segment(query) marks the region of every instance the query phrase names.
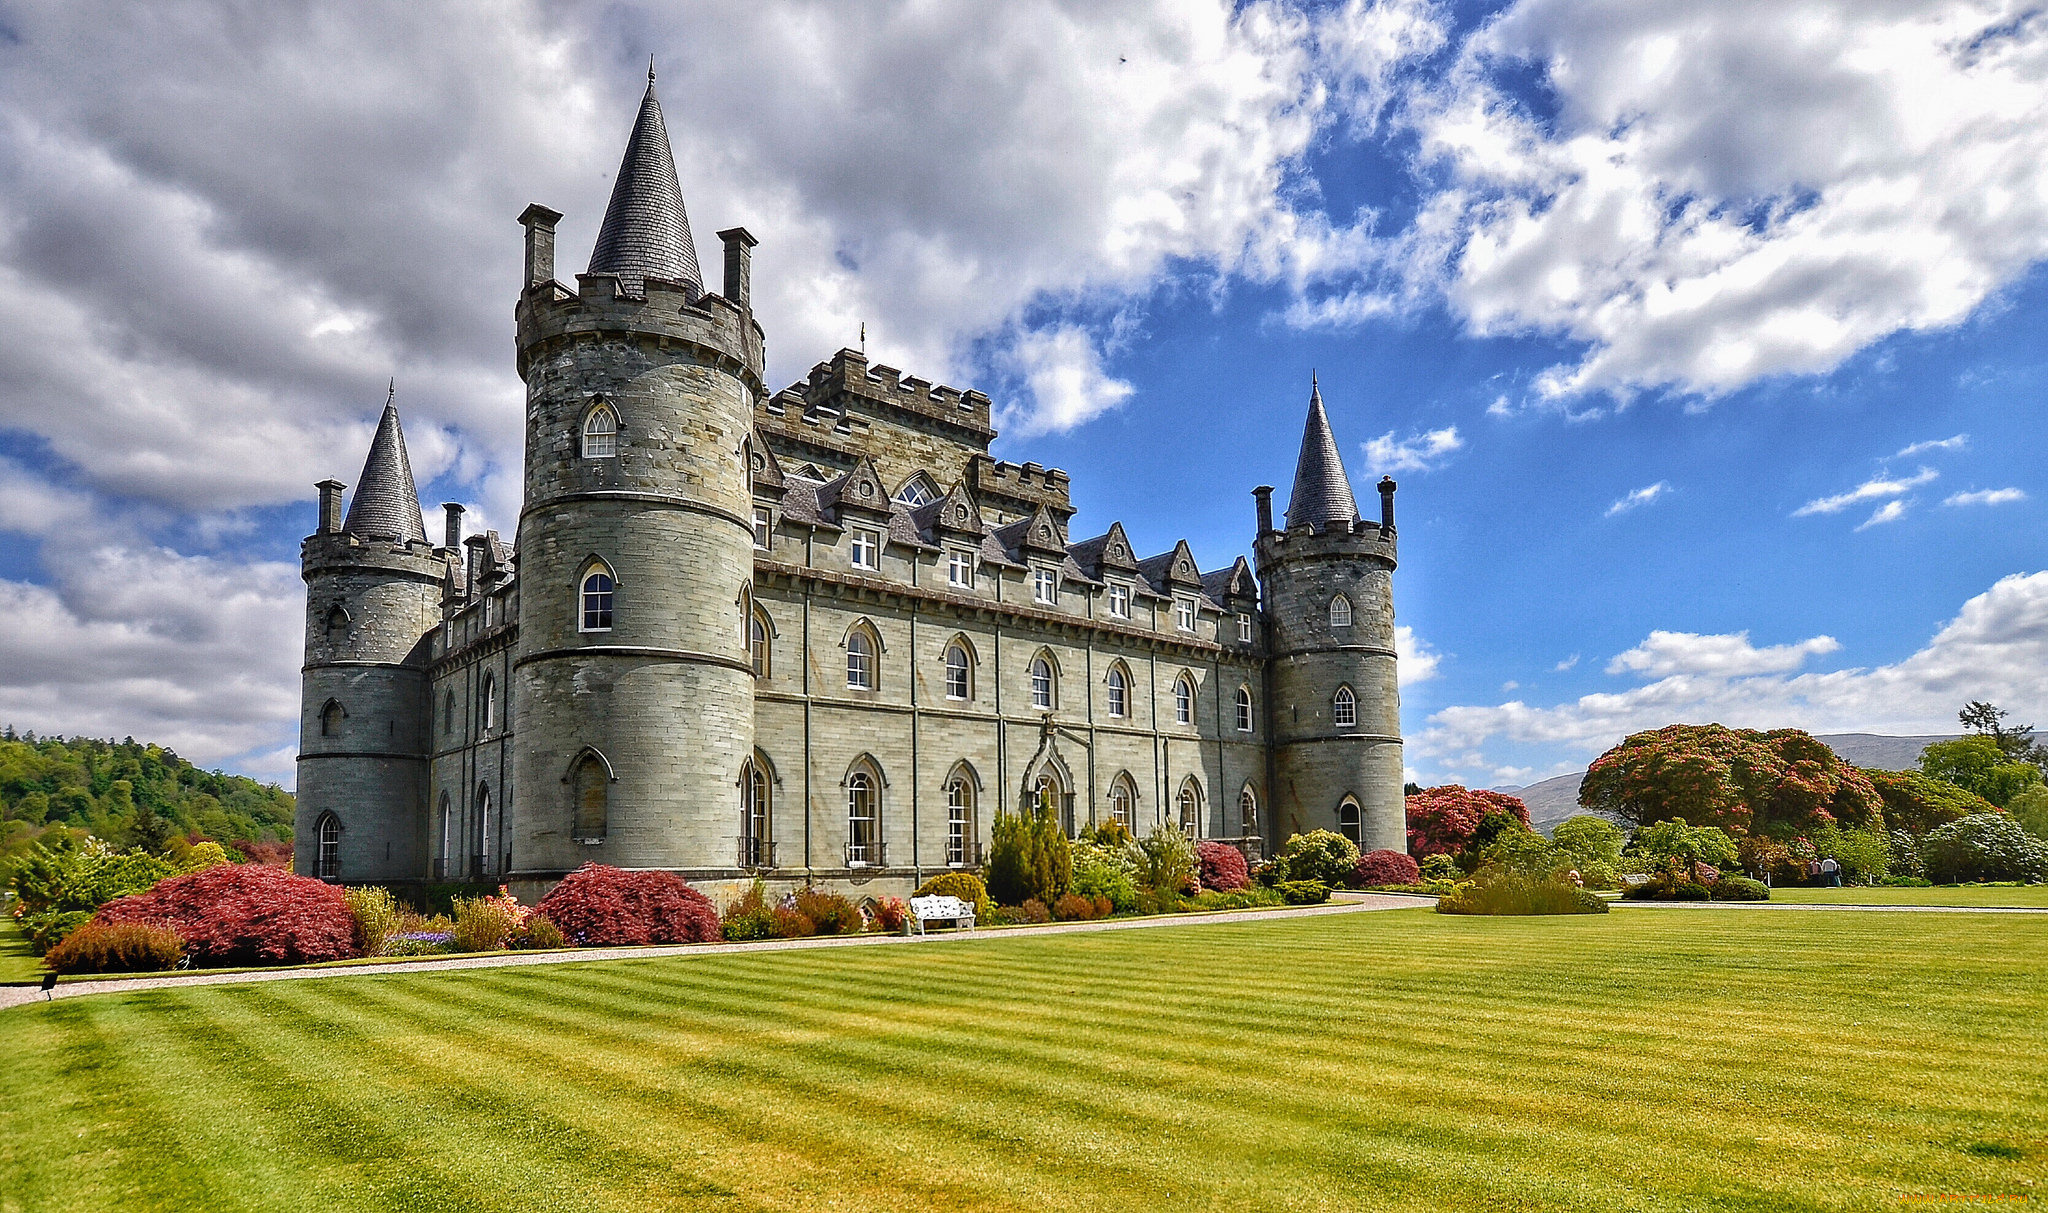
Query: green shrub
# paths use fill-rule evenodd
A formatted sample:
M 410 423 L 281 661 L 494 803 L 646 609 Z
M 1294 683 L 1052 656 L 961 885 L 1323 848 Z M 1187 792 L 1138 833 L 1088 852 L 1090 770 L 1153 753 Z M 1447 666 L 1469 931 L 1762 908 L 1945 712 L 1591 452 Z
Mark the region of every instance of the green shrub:
M 1274 887 L 1286 905 L 1296 906 L 1320 904 L 1329 900 L 1329 885 L 1319 880 L 1295 880 L 1281 882 Z
M 121 924 L 89 923 L 79 927 L 49 951 L 44 960 L 49 969 L 59 974 L 169 971 L 177 965 L 184 951 L 183 939 L 171 928 L 139 923 Z
M 1660 872 L 1647 881 L 1630 886 L 1621 893 L 1624 900 L 1707 901 L 1712 897 L 1706 884 L 1690 880 L 1676 879 L 1668 873 Z
M 818 935 L 859 934 L 865 929 L 865 920 L 855 903 L 844 896 L 813 886 L 807 886 L 795 892 L 794 909 L 813 924 Z
M 515 905 L 507 905 L 510 898 L 486 897 L 453 899 L 452 943 L 458 952 L 482 952 L 502 950 L 520 926 L 520 915 Z
M 1282 879 L 1289 882 L 1318 881 L 1329 887 L 1341 887 L 1356 869 L 1359 853 L 1357 846 L 1344 836 L 1327 830 L 1316 830 L 1306 834 L 1298 834 L 1289 838 L 1276 862 L 1284 872 Z
M 1196 889 L 1199 863 L 1194 840 L 1171 823 L 1160 822 L 1155 824 L 1149 836 L 1137 844 L 1136 863 L 1136 878 L 1141 889 L 1177 898 Z
M 1448 881 L 1455 882 L 1462 879 L 1465 874 L 1458 864 L 1454 856 L 1447 853 L 1440 853 L 1425 857 L 1420 864 L 1420 874 L 1425 882 Z
M 1136 877 L 1138 865 L 1137 848 L 1128 841 L 1112 845 L 1085 839 L 1073 845 L 1071 891 L 1089 898 L 1106 898 L 1117 912 L 1128 912 L 1135 904 L 1138 888 Z
M 1286 904 L 1284 897 L 1275 889 L 1255 885 L 1245 889 L 1228 891 L 1207 891 L 1194 897 L 1195 908 L 1202 910 L 1229 910 L 1277 906 Z
M 1872 884 L 1889 874 L 1892 861 L 1892 849 L 1886 832 L 1879 826 L 1863 829 L 1844 829 L 1832 824 L 1826 824 L 1809 832 L 1807 837 L 1822 857 L 1833 856 L 1842 870 L 1842 880 L 1848 884 Z
M 2033 785 L 2014 795 L 2007 805 L 2007 813 L 2025 830 L 2037 838 L 2048 842 L 2048 787 Z
M 1071 879 L 1072 861 L 1070 845 L 1052 812 L 1042 808 L 1016 814 L 999 813 L 992 827 L 988 865 L 988 893 L 1000 904 L 1017 905 L 1027 900 L 1054 901 L 1067 890 Z
M 1932 882 L 1922 876 L 1901 876 L 1895 875 L 1883 878 L 1878 884 L 1888 887 L 1931 887 Z
M 144 892 L 175 872 L 170 862 L 140 851 L 122 851 L 99 839 L 87 836 L 82 841 L 62 832 L 38 843 L 13 866 L 13 885 L 18 899 L 17 914 L 35 952 L 45 953 L 94 915 L 99 907 L 118 898 Z
M 1770 900 L 1770 889 L 1761 882 L 1744 876 L 1725 874 L 1709 888 L 1711 899 L 1718 901 L 1739 901 L 1758 902 Z
M 568 942 L 560 930 L 546 917 L 536 913 L 528 916 L 525 923 L 509 944 L 512 948 L 524 950 L 549 950 L 569 947 Z
M 965 872 L 947 872 L 926 880 L 915 892 L 914 896 L 951 896 L 974 905 L 978 922 L 993 922 L 993 905 L 987 888 L 978 876 Z
M 1485 867 L 1470 881 L 1460 883 L 1437 901 L 1436 909 L 1438 913 L 1472 915 L 1511 916 L 1601 913 L 1610 912 L 1607 902 L 1590 891 L 1559 881 L 1536 879 L 1510 871 Z
M 1133 906 L 1133 912 L 1140 915 L 1159 915 L 1185 912 L 1192 904 L 1188 896 L 1180 892 L 1140 888 Z
M 400 912 L 395 899 L 388 889 L 375 886 L 347 888 L 343 893 L 355 927 L 355 942 L 363 956 L 382 956 L 388 942 L 400 929 Z
M 2038 881 L 2048 876 L 2048 846 L 2004 814 L 1972 814 L 1932 830 L 1921 840 L 1920 855 L 1929 878 L 1938 883 L 2004 880 Z
M 757 878 L 747 892 L 722 912 L 721 919 L 723 937 L 729 941 L 747 941 L 771 938 L 774 930 L 773 914 L 766 900 L 764 881 Z
M 1618 886 L 1621 851 L 1625 836 L 1620 828 L 1603 818 L 1581 813 L 1555 826 L 1551 838 L 1589 888 L 1611 889 Z

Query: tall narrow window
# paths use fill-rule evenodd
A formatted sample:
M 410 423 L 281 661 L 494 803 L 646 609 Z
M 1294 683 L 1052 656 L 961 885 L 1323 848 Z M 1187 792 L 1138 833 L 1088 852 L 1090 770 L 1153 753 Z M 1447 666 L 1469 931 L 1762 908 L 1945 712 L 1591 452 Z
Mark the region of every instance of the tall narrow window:
M 581 630 L 587 632 L 610 631 L 613 625 L 614 592 L 615 584 L 610 572 L 595 568 L 584 577 L 581 587 Z
M 435 878 L 446 878 L 450 872 L 450 862 L 454 854 L 454 831 L 455 823 L 450 795 L 444 790 L 439 801 L 439 843 L 434 869 Z
M 849 866 L 867 866 L 880 861 L 877 844 L 878 830 L 876 791 L 873 779 L 867 771 L 856 771 L 849 776 L 847 784 L 848 837 L 846 856 Z
M 335 815 L 330 812 L 322 815 L 316 826 L 316 876 L 322 880 L 332 881 L 340 878 L 340 854 L 341 824 Z
M 873 690 L 875 681 L 875 654 L 873 642 L 864 629 L 856 628 L 847 636 L 846 653 L 846 684 L 849 689 L 862 690 Z
M 964 701 L 971 697 L 971 682 L 969 657 L 964 646 L 956 641 L 948 646 L 945 653 L 945 694 L 948 699 Z
M 1107 705 L 1110 716 L 1118 718 L 1128 717 L 1129 713 L 1129 678 L 1121 665 L 1112 665 L 1107 677 Z
M 1361 814 L 1359 804 L 1348 798 L 1340 805 L 1338 814 L 1340 830 L 1344 837 L 1356 844 L 1362 841 Z
M 1033 707 L 1038 710 L 1051 710 L 1055 705 L 1055 683 L 1051 662 L 1041 655 L 1033 659 L 1029 667 L 1030 690 Z
M 741 824 L 740 855 L 742 867 L 761 868 L 773 866 L 769 847 L 770 791 L 766 773 L 760 764 L 750 760 L 744 768 L 741 785 L 743 802 Z
M 948 556 L 948 584 L 954 589 L 969 589 L 973 588 L 974 570 L 974 554 L 964 550 L 952 550 Z
M 343 606 L 336 604 L 327 614 L 324 621 L 324 635 L 328 640 L 345 639 L 350 619 L 349 614 Z
M 482 680 L 479 697 L 479 718 L 482 731 L 487 732 L 496 727 L 496 692 L 494 675 L 487 672 Z
M 1240 642 L 1249 643 L 1254 639 L 1253 622 L 1251 615 L 1242 613 L 1237 616 L 1238 630 L 1238 637 Z
M 952 866 L 964 866 L 970 863 L 971 843 L 974 837 L 973 816 L 973 788 L 964 776 L 957 776 L 947 785 L 948 820 L 947 825 L 946 862 Z
M 608 831 L 608 809 L 610 774 L 603 760 L 593 752 L 586 751 L 578 761 L 573 772 L 573 835 L 579 842 L 594 843 L 604 839 Z
M 1057 603 L 1058 575 L 1056 571 L 1048 568 L 1039 568 L 1034 570 L 1034 601 L 1039 604 L 1052 605 Z
M 1129 586 L 1112 583 L 1107 589 L 1107 601 L 1109 613 L 1113 618 L 1128 620 L 1131 616 L 1131 591 Z
M 1236 693 L 1236 720 L 1238 732 L 1250 734 L 1253 730 L 1253 699 L 1249 688 L 1240 687 Z
M 753 526 L 754 546 L 760 550 L 770 550 L 772 545 L 772 517 L 769 509 L 765 507 L 756 507 L 753 511 Z
M 879 535 L 872 531 L 856 529 L 852 534 L 851 545 L 851 564 L 856 569 L 874 570 L 879 568 Z
M 618 419 L 608 406 L 599 406 L 590 412 L 584 424 L 582 442 L 583 457 L 588 458 L 613 458 L 617 453 Z
M 1175 680 L 1173 691 L 1175 720 L 1177 724 L 1187 725 L 1192 723 L 1193 718 L 1195 694 L 1192 681 L 1184 674 Z
M 1193 783 L 1183 785 L 1178 798 L 1179 828 L 1190 837 L 1197 837 L 1199 830 L 1199 818 L 1200 808 L 1199 795 Z
M 1330 626 L 1334 628 L 1349 628 L 1352 623 L 1352 606 L 1350 600 L 1341 593 L 1332 598 L 1329 608 L 1329 616 Z
M 472 848 L 469 863 L 469 875 L 473 878 L 480 878 L 487 873 L 487 857 L 489 853 L 489 826 L 491 814 L 491 795 L 487 784 L 480 784 L 477 792 L 470 838 Z
M 1183 632 L 1194 632 L 1196 627 L 1196 605 L 1191 599 L 1182 598 L 1175 601 L 1175 616 L 1177 629 Z
M 1256 835 L 1258 829 L 1256 797 L 1252 788 L 1248 784 L 1241 792 L 1239 803 L 1241 833 L 1246 836 Z
M 1135 836 L 1136 832 L 1135 793 L 1129 779 L 1120 776 L 1112 785 L 1110 795 L 1111 819 Z
M 756 678 L 768 678 L 770 671 L 770 641 L 765 618 L 757 608 L 749 614 L 747 629 L 747 641 L 750 665 Z
M 322 710 L 320 716 L 320 732 L 323 737 L 337 737 L 342 735 L 346 713 L 337 700 L 329 700 Z
M 449 738 L 453 738 L 456 732 L 456 699 L 452 690 L 448 690 L 445 695 L 444 708 L 444 732 Z
M 1349 686 L 1339 688 L 1333 700 L 1333 723 L 1341 727 L 1354 727 L 1356 723 L 1356 699 Z

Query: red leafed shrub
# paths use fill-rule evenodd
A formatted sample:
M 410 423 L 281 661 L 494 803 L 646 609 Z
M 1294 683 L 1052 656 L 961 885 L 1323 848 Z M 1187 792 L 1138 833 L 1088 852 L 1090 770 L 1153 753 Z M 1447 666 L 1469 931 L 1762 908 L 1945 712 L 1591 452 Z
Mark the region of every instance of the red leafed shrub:
M 813 923 L 818 935 L 858 934 L 865 928 L 865 921 L 858 907 L 848 897 L 814 886 L 807 886 L 794 893 L 792 908 Z
M 1052 916 L 1059 921 L 1082 921 L 1099 917 L 1094 900 L 1074 893 L 1068 893 L 1060 897 L 1052 908 Z
M 1419 859 L 1435 854 L 1458 854 L 1470 847 L 1486 817 L 1497 813 L 1509 814 L 1527 828 L 1530 820 L 1526 806 L 1517 797 L 1488 790 L 1470 790 L 1455 784 L 1425 789 L 1406 798 L 1407 829 L 1410 855 Z
M 290 870 L 294 860 L 292 843 L 277 841 L 254 842 L 240 839 L 230 845 L 242 855 L 245 861 Z
M 1017 909 L 1017 917 L 1024 922 L 1038 924 L 1050 922 L 1053 918 L 1050 910 L 1040 899 L 1032 898 L 1027 900 Z
M 907 921 L 908 915 L 907 903 L 900 897 L 881 897 L 874 900 L 868 911 L 874 930 L 887 933 L 896 933 L 902 931 Z
M 1197 845 L 1200 888 L 1215 891 L 1235 891 L 1247 888 L 1250 882 L 1248 865 L 1241 851 L 1228 843 L 1202 842 Z
M 672 873 L 652 870 L 626 870 L 590 862 L 570 874 L 535 907 L 535 912 L 553 922 L 568 941 L 579 946 L 718 942 L 723 939 L 716 905 Z
M 1711 725 L 1675 725 L 1631 735 L 1591 763 L 1580 789 L 1580 803 L 1606 817 L 1635 827 L 1675 819 L 1700 827 L 1719 827 L 1732 834 L 1765 833 L 1780 837 L 1836 823 L 1845 828 L 1862 828 L 1881 822 L 1885 799 L 1870 777 L 1841 760 L 1827 745 L 1800 730 L 1782 729 L 1762 732 Z
M 176 932 L 168 928 L 137 923 L 111 924 L 88 922 L 73 932 L 47 953 L 45 963 L 52 971 L 65 974 L 162 971 L 176 967 L 184 945 Z
M 121 898 L 102 907 L 93 921 L 109 925 L 135 923 L 171 928 L 182 938 L 195 966 L 212 967 L 327 961 L 355 956 L 354 921 L 340 888 L 265 864 L 222 864 L 192 874 L 164 879 L 148 892 Z
M 1420 870 L 1417 861 L 1405 853 L 1384 849 L 1364 853 L 1359 859 L 1354 873 L 1353 884 L 1358 887 L 1414 884 L 1420 882 Z

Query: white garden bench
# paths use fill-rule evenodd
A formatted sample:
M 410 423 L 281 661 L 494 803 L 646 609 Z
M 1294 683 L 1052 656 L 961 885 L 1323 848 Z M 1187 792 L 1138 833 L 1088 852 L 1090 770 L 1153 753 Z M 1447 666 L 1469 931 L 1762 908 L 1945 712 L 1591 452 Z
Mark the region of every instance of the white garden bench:
M 975 926 L 975 906 L 951 895 L 933 895 L 913 898 L 909 902 L 912 923 L 917 934 L 924 934 L 927 923 L 935 921 L 951 921 L 958 928 L 971 929 Z

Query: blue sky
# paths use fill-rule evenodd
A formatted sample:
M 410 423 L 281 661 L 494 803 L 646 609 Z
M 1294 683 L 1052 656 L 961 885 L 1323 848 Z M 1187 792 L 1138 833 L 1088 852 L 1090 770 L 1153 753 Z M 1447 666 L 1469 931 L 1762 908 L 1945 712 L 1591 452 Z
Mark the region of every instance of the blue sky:
M 1149 551 L 1185 536 L 1210 568 L 1249 550 L 1253 485 L 1288 486 L 1313 367 L 1360 494 L 1385 471 L 1400 480 L 1405 727 L 1413 777 L 1504 786 L 1574 769 L 1628 731 L 1681 720 L 1885 732 L 1946 732 L 1969 697 L 2048 719 L 2048 577 L 2041 554 L 2042 317 L 2048 300 L 2048 20 L 2018 4 L 1596 0 L 1098 3 L 612 6 L 30 6 L 0 0 L 0 450 L 0 717 L 26 728 L 160 739 L 201 762 L 290 779 L 303 593 L 295 569 L 317 478 L 353 479 L 393 375 L 427 506 L 458 499 L 508 535 L 516 514 L 520 392 L 509 358 L 520 208 L 537 200 L 563 210 L 563 261 L 587 255 L 651 52 L 697 233 L 743 223 L 757 235 L 756 302 L 779 383 L 867 331 L 873 358 L 997 398 L 1000 454 L 1072 471 L 1081 534 L 1119 518 Z

